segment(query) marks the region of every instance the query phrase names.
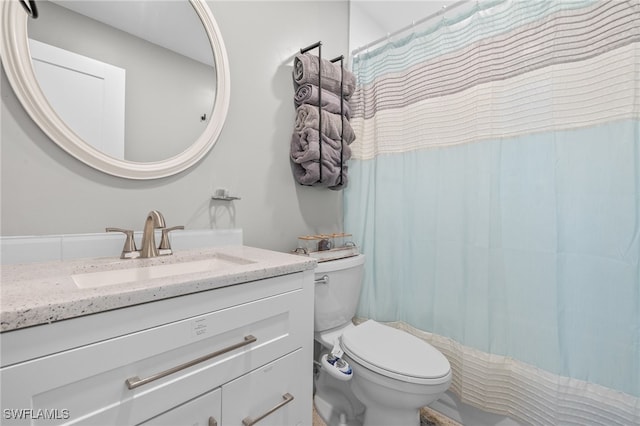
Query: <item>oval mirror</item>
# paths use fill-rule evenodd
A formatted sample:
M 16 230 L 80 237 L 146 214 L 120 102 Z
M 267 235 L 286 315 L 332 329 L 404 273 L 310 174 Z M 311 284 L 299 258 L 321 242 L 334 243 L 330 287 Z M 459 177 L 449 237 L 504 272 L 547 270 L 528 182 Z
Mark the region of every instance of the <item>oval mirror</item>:
M 229 66 L 222 38 L 212 13 L 204 0 L 144 1 L 117 2 L 94 0 L 38 1 L 39 15 L 37 21 L 28 17 L 18 0 L 2 2 L 2 60 L 8 80 L 28 114 L 51 139 L 70 154 L 90 166 L 109 174 L 130 179 L 155 179 L 179 173 L 199 161 L 214 145 L 222 129 L 229 105 Z

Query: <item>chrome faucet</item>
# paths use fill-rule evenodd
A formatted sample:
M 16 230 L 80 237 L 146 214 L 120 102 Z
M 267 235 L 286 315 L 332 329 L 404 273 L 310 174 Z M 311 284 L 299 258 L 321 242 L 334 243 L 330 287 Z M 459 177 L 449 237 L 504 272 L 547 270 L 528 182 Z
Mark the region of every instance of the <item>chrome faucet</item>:
M 158 210 L 153 210 L 149 212 L 145 221 L 142 238 L 142 246 L 141 250 L 137 250 L 134 238 L 134 231 L 120 228 L 106 228 L 106 232 L 123 232 L 126 236 L 126 240 L 121 255 L 121 259 L 149 258 L 158 256 L 169 255 L 173 254 L 169 239 L 169 233 L 175 230 L 184 229 L 183 225 L 166 228 L 164 216 Z M 155 239 L 155 229 L 162 228 L 162 237 L 159 246 L 156 246 Z
M 163 216 L 158 210 L 153 210 L 149 212 L 145 221 L 142 238 L 142 247 L 140 251 L 140 258 L 146 258 L 155 257 L 159 255 L 158 249 L 155 242 L 155 228 L 165 228 L 165 221 Z

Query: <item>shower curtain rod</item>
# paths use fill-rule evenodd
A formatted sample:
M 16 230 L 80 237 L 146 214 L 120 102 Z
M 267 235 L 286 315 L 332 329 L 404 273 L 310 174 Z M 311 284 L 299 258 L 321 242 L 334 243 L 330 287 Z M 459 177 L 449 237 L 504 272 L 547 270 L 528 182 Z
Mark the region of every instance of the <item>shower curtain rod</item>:
M 441 10 L 421 19 L 417 21 L 412 22 L 411 24 L 404 27 L 391 33 L 389 33 L 385 36 L 371 42 L 365 45 L 355 49 L 351 53 L 351 55 L 354 56 L 367 49 L 406 31 L 413 28 L 414 26 L 419 25 L 425 22 L 442 15 L 448 11 L 456 8 L 464 4 L 471 2 L 473 0 L 460 0 L 450 6 L 444 6 Z

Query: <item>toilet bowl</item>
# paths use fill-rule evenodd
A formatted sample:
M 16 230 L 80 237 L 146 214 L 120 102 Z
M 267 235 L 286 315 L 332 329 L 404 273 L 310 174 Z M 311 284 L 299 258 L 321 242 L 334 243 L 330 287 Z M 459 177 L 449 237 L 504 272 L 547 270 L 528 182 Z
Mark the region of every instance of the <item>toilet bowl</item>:
M 449 362 L 438 350 L 422 340 L 406 332 L 369 320 L 355 327 L 351 321 L 356 309 L 360 291 L 364 262 L 364 255 L 321 263 L 316 270 L 316 284 L 315 339 L 319 344 L 318 359 L 332 352 L 340 353 L 353 371 L 348 378 L 322 367 L 316 376 L 314 401 L 319 414 L 329 426 L 377 426 L 416 426 L 420 425 L 419 410 L 442 396 L 450 385 L 452 375 Z

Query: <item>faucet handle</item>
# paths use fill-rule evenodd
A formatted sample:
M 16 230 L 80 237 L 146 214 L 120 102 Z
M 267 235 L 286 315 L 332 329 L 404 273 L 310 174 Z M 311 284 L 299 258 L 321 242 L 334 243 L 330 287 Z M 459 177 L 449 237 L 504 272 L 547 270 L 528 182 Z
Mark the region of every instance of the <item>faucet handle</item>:
M 160 250 L 165 250 L 165 253 L 161 253 L 164 254 L 171 254 L 172 252 L 169 239 L 168 236 L 169 232 L 176 230 L 183 230 L 185 226 L 179 225 L 181 226 L 175 226 L 167 228 L 162 228 L 161 240 L 160 244 L 158 248 Z
M 137 250 L 135 242 L 133 235 L 135 233 L 131 230 L 109 227 L 104 230 L 107 232 L 121 232 L 125 234 L 126 238 L 123 249 L 121 255 L 122 259 L 130 258 L 134 258 L 139 256 L 139 252 Z

